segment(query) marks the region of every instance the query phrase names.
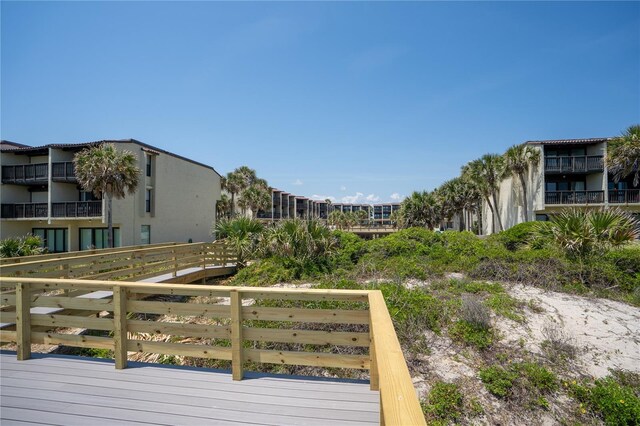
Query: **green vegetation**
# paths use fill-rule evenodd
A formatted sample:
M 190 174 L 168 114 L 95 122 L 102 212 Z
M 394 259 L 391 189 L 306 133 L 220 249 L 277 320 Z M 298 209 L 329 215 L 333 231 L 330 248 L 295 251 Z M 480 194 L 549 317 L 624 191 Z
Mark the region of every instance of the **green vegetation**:
M 42 254 L 44 251 L 40 237 L 29 234 L 22 237 L 7 238 L 0 241 L 0 257 L 4 258 L 9 257 L 28 256 Z
M 453 340 L 472 346 L 480 350 L 488 349 L 493 343 L 496 338 L 493 330 L 489 327 L 484 327 L 477 324 L 461 319 L 454 323 L 449 329 L 449 333 Z
M 430 420 L 430 424 L 435 425 L 441 424 L 445 425 L 449 423 L 458 421 L 462 415 L 463 405 L 463 396 L 457 385 L 452 383 L 436 382 L 433 386 L 429 393 L 426 401 L 422 401 L 421 405 L 426 417 Z
M 636 386 L 634 387 L 624 382 L 624 376 L 621 378 L 619 374 L 596 380 L 592 384 L 587 382 L 573 384 L 570 386 L 573 394 L 581 403 L 580 405 L 583 410 L 585 406 L 604 421 L 608 425 L 640 425 L 640 387 Z
M 523 362 L 519 363 L 512 363 L 505 366 L 493 365 L 479 370 L 479 375 L 487 390 L 496 397 L 527 406 L 531 408 L 549 408 L 548 396 L 552 395 L 558 388 L 558 379 L 554 373 L 538 363 L 530 362 Z
M 635 124 L 629 127 L 623 132 L 621 136 L 608 143 L 608 151 L 606 157 L 606 162 L 609 172 L 613 174 L 614 181 L 617 182 L 626 176 L 633 175 L 633 185 L 636 186 L 640 183 L 640 125 Z

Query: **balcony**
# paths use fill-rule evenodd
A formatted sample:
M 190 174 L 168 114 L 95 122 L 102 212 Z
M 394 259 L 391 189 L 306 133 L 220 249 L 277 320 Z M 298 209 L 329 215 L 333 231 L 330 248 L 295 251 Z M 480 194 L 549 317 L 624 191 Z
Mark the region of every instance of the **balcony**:
M 604 191 L 547 191 L 545 194 L 545 204 L 557 205 L 568 204 L 600 204 L 604 203 Z
M 48 163 L 38 163 L 34 164 L 14 165 L 2 166 L 2 183 L 9 184 L 46 184 L 48 181 Z M 64 182 L 76 182 L 75 171 L 73 162 L 54 162 L 52 165 L 52 180 Z
M 608 190 L 608 202 L 612 204 L 619 204 L 640 203 L 640 189 L 626 189 L 622 190 Z
M 604 170 L 604 163 L 602 155 L 596 155 L 592 156 L 569 156 L 547 157 L 544 158 L 545 164 L 545 173 L 578 173 L 601 172 Z
M 87 201 L 85 202 L 62 202 L 52 203 L 52 211 L 51 217 L 58 218 L 71 218 L 102 217 L 102 201 Z M 48 207 L 47 203 L 17 203 L 15 204 L 1 204 L 1 217 L 5 219 L 48 218 Z
M 75 174 L 75 167 L 73 162 L 53 162 L 52 165 L 52 180 L 54 181 L 69 182 L 73 183 L 77 182 Z
M 48 215 L 48 207 L 47 203 L 18 203 L 14 204 L 2 204 L 0 217 L 4 219 L 13 219 L 36 218 L 46 218 Z
M 2 166 L 2 183 L 17 184 L 24 184 L 47 183 L 48 179 L 48 163 L 38 163 L 36 164 L 15 165 L 7 166 Z

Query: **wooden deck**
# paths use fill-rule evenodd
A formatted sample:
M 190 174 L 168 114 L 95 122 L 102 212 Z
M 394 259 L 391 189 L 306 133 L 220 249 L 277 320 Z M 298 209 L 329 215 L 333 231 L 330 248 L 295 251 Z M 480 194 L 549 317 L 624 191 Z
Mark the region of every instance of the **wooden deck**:
M 61 424 L 70 425 L 107 424 L 111 425 L 124 424 L 201 425 L 206 424 L 265 425 L 358 425 L 379 424 L 379 392 L 371 391 L 368 382 L 271 375 L 246 372 L 244 381 L 232 381 L 228 371 L 129 362 L 127 370 L 115 370 L 112 360 L 55 355 L 33 354 L 32 360 L 16 361 L 16 352 L 0 351 L 0 421 L 1 425 L 24 424 Z

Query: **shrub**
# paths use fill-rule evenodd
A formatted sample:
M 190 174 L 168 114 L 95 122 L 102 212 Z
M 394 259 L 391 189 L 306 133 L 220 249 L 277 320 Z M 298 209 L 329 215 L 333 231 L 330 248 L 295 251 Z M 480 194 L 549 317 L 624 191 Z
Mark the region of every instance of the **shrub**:
M 513 251 L 530 244 L 532 247 L 539 248 L 543 245 L 543 239 L 538 238 L 537 229 L 539 225 L 537 222 L 523 222 L 497 234 L 494 238 L 507 248 L 508 250 Z
M 330 261 L 333 269 L 344 268 L 348 269 L 353 267 L 357 263 L 364 252 L 365 241 L 352 232 L 334 231 L 333 235 L 336 241 L 336 249 L 332 256 Z
M 409 228 L 394 233 L 385 237 L 371 240 L 366 242 L 366 251 L 370 253 L 376 253 L 383 257 L 411 255 L 425 255 L 429 253 L 434 245 L 441 243 L 442 239 L 441 234 L 436 233 L 423 228 Z
M 572 387 L 573 394 L 580 401 L 586 404 L 594 413 L 602 418 L 605 424 L 610 425 L 640 425 L 640 399 L 631 387 L 618 383 L 612 376 L 602 379 L 596 380 L 593 386 L 586 384 L 577 384 Z
M 461 319 L 454 323 L 449 330 L 449 334 L 453 340 L 475 347 L 480 350 L 484 350 L 490 347 L 495 339 L 495 336 L 493 330 Z
M 523 303 L 507 294 L 508 293 L 499 293 L 495 294 L 492 294 L 485 302 L 491 309 L 499 315 L 503 316 L 517 322 L 525 322 L 524 316 L 520 313 L 518 313 L 523 304 Z
M 401 285 L 390 283 L 386 283 L 377 286 L 377 289 L 381 290 L 385 299 L 390 314 L 396 326 L 396 330 L 402 330 L 408 323 L 419 324 L 423 332 L 427 329 L 437 332 L 441 331 L 441 327 L 447 320 L 446 312 L 443 302 L 433 296 L 428 294 L 421 288 L 408 289 Z
M 426 416 L 434 420 L 447 421 L 455 422 L 461 417 L 463 405 L 463 396 L 456 384 L 443 382 L 439 381 L 434 384 L 428 395 L 427 401 L 422 403 L 422 409 Z
M 0 241 L 0 257 L 4 258 L 7 257 L 11 257 L 26 256 L 42 254 L 44 251 L 40 237 L 29 234 L 22 237 L 12 237 Z
M 518 374 L 499 366 L 490 366 L 479 371 L 480 378 L 489 392 L 498 397 L 502 398 L 506 398 L 510 393 Z
M 478 297 L 468 294 L 464 294 L 462 297 L 462 301 L 460 315 L 463 320 L 479 328 L 485 329 L 489 329 L 491 325 L 489 311 L 485 305 L 484 306 Z
M 551 359 L 553 361 L 562 361 L 566 359 L 572 359 L 575 357 L 577 349 L 575 345 L 575 339 L 568 335 L 564 330 L 554 323 L 546 323 L 542 329 L 542 335 L 545 339 L 542 343 L 542 347 Z
M 285 282 L 289 282 L 295 279 L 296 275 L 296 270 L 285 266 L 280 259 L 270 258 L 272 259 L 263 259 L 251 264 L 245 268 L 239 270 L 233 278 L 233 284 L 242 284 L 255 286 L 268 285 Z

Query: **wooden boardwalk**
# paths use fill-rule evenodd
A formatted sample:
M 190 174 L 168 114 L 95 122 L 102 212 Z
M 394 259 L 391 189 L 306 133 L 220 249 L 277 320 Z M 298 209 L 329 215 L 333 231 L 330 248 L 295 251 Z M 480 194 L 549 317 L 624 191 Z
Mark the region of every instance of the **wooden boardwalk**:
M 25 361 L 16 361 L 16 352 L 0 351 L 0 421 L 1 425 L 24 424 L 54 424 L 65 425 L 116 424 L 207 425 L 219 424 L 248 425 L 373 425 L 379 422 L 379 393 L 370 390 L 368 382 L 325 379 L 245 373 L 245 380 L 233 382 L 229 371 L 130 362 L 127 369 L 115 370 L 112 360 L 70 356 L 33 354 L 33 358 Z

